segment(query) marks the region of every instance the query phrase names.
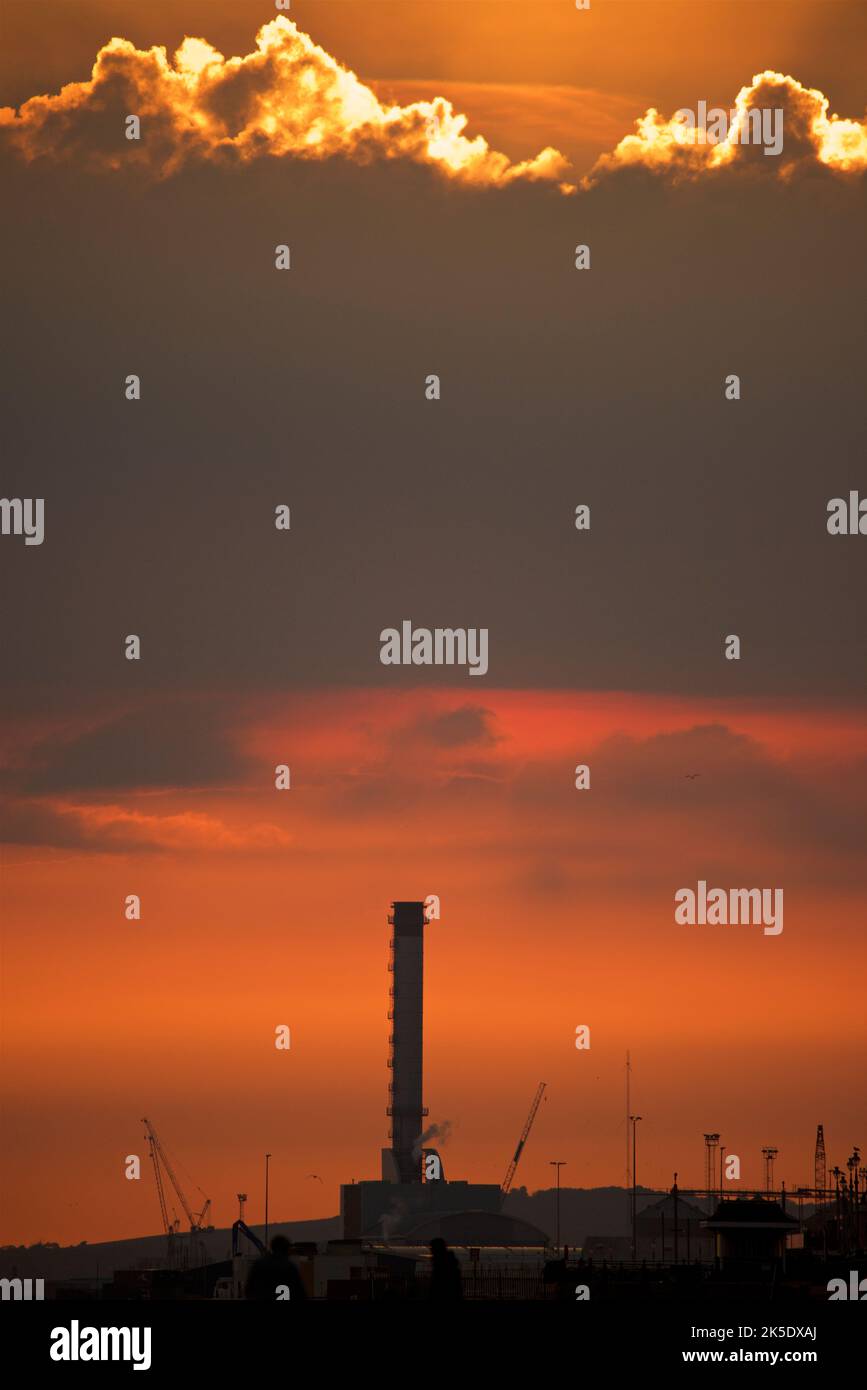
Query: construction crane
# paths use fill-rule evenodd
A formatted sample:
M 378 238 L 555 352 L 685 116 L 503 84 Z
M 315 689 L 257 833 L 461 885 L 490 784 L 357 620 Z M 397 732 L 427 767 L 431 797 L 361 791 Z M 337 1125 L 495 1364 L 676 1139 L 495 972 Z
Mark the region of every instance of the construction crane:
M 171 1246 L 173 1235 L 178 1231 L 179 1221 L 170 1221 L 167 1212 L 164 1183 L 161 1168 L 165 1169 L 189 1223 L 191 1234 L 203 1230 L 212 1204 L 207 1197 L 200 1213 L 194 1213 L 174 1172 L 159 1138 L 149 1120 L 143 1117 L 150 1154 L 154 1169 L 163 1225 Z
M 153 1139 L 148 1135 L 149 1152 L 153 1164 L 162 1220 L 164 1229 L 171 1245 L 173 1236 L 175 1232 L 175 1223 L 170 1220 L 168 1215 L 160 1167 Z
M 535 1119 L 536 1114 L 546 1089 L 546 1083 L 541 1082 L 535 1094 L 530 1111 L 514 1154 L 501 1187 L 503 1198 L 508 1194 L 524 1147 Z

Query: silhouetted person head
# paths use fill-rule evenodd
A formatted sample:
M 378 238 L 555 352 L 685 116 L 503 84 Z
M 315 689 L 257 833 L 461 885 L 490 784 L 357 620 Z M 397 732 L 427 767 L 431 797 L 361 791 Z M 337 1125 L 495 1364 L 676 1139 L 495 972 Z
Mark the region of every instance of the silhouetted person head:
M 284 1298 L 286 1288 L 292 1300 L 304 1300 L 307 1296 L 300 1274 L 290 1257 L 291 1243 L 284 1235 L 276 1235 L 271 1239 L 269 1251 L 262 1254 L 251 1270 L 246 1284 L 246 1297 L 250 1299 L 270 1301 L 278 1297 Z
M 429 1296 L 433 1299 L 455 1300 L 463 1298 L 460 1268 L 454 1253 L 450 1251 L 442 1238 L 435 1238 L 430 1241 L 431 1259 L 431 1275 Z

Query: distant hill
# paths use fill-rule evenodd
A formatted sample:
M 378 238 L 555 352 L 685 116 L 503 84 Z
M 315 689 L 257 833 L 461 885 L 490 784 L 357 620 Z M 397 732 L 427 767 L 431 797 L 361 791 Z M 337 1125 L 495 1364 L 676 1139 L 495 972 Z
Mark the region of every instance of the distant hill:
M 111 1279 L 115 1270 L 160 1265 L 166 1262 L 167 1241 L 164 1235 L 63 1247 L 42 1244 L 28 1247 L 0 1247 L 0 1277 L 45 1278 L 53 1281 Z M 340 1216 L 315 1220 L 269 1224 L 269 1235 L 283 1234 L 293 1241 L 323 1241 L 340 1237 Z M 231 1257 L 231 1228 L 222 1228 L 200 1233 L 195 1237 L 197 1257 L 192 1263 L 218 1262 Z M 250 1226 L 260 1239 L 264 1239 L 264 1226 Z M 176 1239 L 189 1242 L 193 1237 L 181 1233 Z

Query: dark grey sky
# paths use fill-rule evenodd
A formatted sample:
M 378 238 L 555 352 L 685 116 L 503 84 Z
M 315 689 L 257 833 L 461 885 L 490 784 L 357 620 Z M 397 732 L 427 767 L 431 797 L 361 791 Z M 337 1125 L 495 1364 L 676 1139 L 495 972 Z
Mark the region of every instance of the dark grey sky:
M 863 369 L 865 184 L 816 172 L 786 187 L 744 174 L 674 190 L 642 173 L 623 173 L 572 199 L 537 185 L 469 193 L 418 167 L 262 161 L 243 169 L 194 168 L 161 183 L 45 165 L 19 166 L 4 152 L 9 365 L 3 375 L 4 496 L 45 496 L 46 543 L 0 542 L 6 704 L 21 711 L 129 691 L 268 690 L 297 685 L 464 681 L 475 700 L 486 684 L 863 697 L 867 538 L 826 535 L 827 499 L 866 486 Z M 480 681 L 453 670 L 382 668 L 378 632 L 407 618 L 422 626 L 486 626 L 490 631 L 489 675 Z M 145 658 L 136 668 L 123 659 L 122 638 L 140 634 Z M 741 634 L 742 662 L 723 660 L 723 637 Z M 572 268 L 576 242 L 591 244 L 591 272 Z M 142 375 L 143 400 L 124 401 L 126 373 Z M 575 505 L 592 506 L 591 532 L 573 530 Z M 292 271 L 272 268 L 278 242 L 292 246 Z M 292 506 L 292 532 L 274 530 L 276 504 Z M 742 401 L 724 401 L 723 379 L 740 373 Z M 427 373 L 442 376 L 442 401 L 424 399 Z

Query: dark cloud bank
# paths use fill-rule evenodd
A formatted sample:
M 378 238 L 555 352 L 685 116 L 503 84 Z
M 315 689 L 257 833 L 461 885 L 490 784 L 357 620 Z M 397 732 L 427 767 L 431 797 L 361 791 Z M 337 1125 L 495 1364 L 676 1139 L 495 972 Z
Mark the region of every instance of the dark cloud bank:
M 79 695 L 274 689 L 334 683 L 464 682 L 463 671 L 381 667 L 378 632 L 409 618 L 419 625 L 489 628 L 489 684 L 863 697 L 865 539 L 826 534 L 827 499 L 866 487 L 863 397 L 864 182 L 814 169 L 789 184 L 745 173 L 675 189 L 643 170 L 627 170 L 570 199 L 537 184 L 479 191 L 449 185 L 430 170 L 397 163 L 259 161 L 246 167 L 194 167 L 165 182 L 18 161 L 5 150 L 7 325 L 13 365 L 1 378 L 7 442 L 2 495 L 45 497 L 45 544 L 1 541 L 7 709 L 61 708 Z M 125 634 L 142 636 L 143 661 L 123 660 Z M 744 659 L 724 661 L 723 637 L 740 633 Z M 274 270 L 274 246 L 291 245 L 292 271 Z M 591 245 L 591 271 L 573 269 L 575 244 Z M 143 400 L 124 400 L 124 377 L 141 375 Z M 291 505 L 292 531 L 273 528 L 276 504 Z M 591 531 L 574 531 L 576 504 L 591 505 Z M 741 375 L 742 400 L 724 400 L 724 377 Z M 425 400 L 427 374 L 442 377 L 442 400 Z

